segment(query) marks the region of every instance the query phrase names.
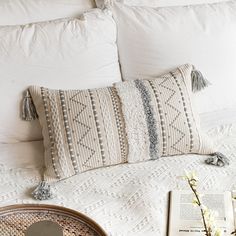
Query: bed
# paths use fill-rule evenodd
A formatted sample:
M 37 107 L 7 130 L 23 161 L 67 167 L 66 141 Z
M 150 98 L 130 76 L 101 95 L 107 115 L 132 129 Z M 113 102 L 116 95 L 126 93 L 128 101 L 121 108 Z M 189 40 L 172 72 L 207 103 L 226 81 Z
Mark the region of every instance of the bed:
M 55 199 L 44 201 L 45 203 L 65 206 L 79 211 L 89 216 L 101 225 L 109 235 L 115 236 L 150 235 L 166 235 L 168 200 L 168 192 L 174 189 L 188 189 L 187 184 L 179 177 L 184 174 L 184 170 L 195 170 L 200 178 L 200 190 L 232 190 L 236 188 L 236 177 L 235 173 L 236 165 L 236 111 L 224 112 L 224 114 L 210 113 L 201 117 L 204 128 L 211 137 L 216 140 L 217 144 L 221 149 L 229 158 L 231 162 L 230 166 L 223 168 L 209 166 L 204 163 L 204 156 L 192 155 L 169 157 L 155 161 L 136 164 L 126 164 L 87 172 L 60 182 L 55 188 L 56 194 Z M 1 145 L 0 176 L 0 200 L 1 206 L 14 204 L 29 203 L 38 203 L 38 201 L 33 200 L 30 194 L 32 189 L 38 182 L 41 178 L 42 172 L 42 165 L 43 145 L 41 141 L 31 143 L 27 143 L 9 144 Z
M 187 183 L 181 179 L 185 171 L 195 171 L 200 178 L 199 190 L 234 190 L 236 186 L 236 131 L 235 84 L 235 50 L 235 29 L 236 19 L 233 13 L 230 31 L 225 33 L 232 35 L 228 39 L 222 36 L 217 27 L 222 27 L 220 19 L 215 30 L 215 20 L 206 17 L 206 27 L 201 20 L 201 12 L 196 8 L 193 12 L 190 7 L 180 7 L 160 10 L 160 17 L 155 18 L 156 13 L 149 9 L 135 8 L 136 14 L 126 14 L 125 9 L 120 18 L 121 30 L 124 23 L 124 30 L 120 32 L 109 10 L 91 10 L 95 5 L 95 1 L 79 0 L 70 0 L 70 4 L 60 1 L 41 1 L 38 6 L 35 0 L 19 1 L 15 5 L 5 1 L 0 2 L 0 11 L 4 12 L 0 17 L 0 37 L 6 40 L 0 41 L 0 106 L 1 110 L 0 121 L 0 207 L 15 204 L 43 203 L 64 206 L 78 211 L 87 215 L 97 222 L 111 236 L 165 236 L 167 231 L 168 209 L 168 195 L 171 190 L 180 189 L 188 189 Z M 44 172 L 44 146 L 39 123 L 30 124 L 22 122 L 19 115 L 19 106 L 23 90 L 31 84 L 42 84 L 51 87 L 58 86 L 64 89 L 71 87 L 81 89 L 108 86 L 114 83 L 135 78 L 140 74 L 146 78 L 161 73 L 174 66 L 186 62 L 186 57 L 190 59 L 206 72 L 217 86 L 211 88 L 211 105 L 205 107 L 208 94 L 207 90 L 203 92 L 200 119 L 202 128 L 216 144 L 217 149 L 229 158 L 230 164 L 221 168 L 205 163 L 207 156 L 195 155 L 168 156 L 157 160 L 131 164 L 123 164 L 91 170 L 57 182 L 53 182 L 53 199 L 40 202 L 32 198 L 32 191 L 42 179 Z M 178 34 L 182 47 L 176 47 L 173 42 L 170 50 L 165 38 L 180 29 L 179 25 L 173 27 L 167 20 L 163 22 L 162 14 L 173 15 L 170 20 L 178 22 L 175 14 L 179 14 L 183 11 L 188 11 L 190 18 L 195 10 L 194 27 L 186 23 L 183 34 Z M 153 26 L 162 32 L 167 29 L 163 38 L 156 33 L 155 37 L 148 37 L 153 30 L 149 24 L 142 24 L 140 16 L 144 17 L 144 21 L 150 18 Z M 192 37 L 187 49 L 185 47 L 184 35 L 189 28 L 193 28 Z M 224 22 L 229 24 L 228 17 L 211 7 L 202 7 L 203 13 L 206 9 L 223 15 Z M 187 5 L 195 1 L 168 1 L 170 5 Z M 165 6 L 164 1 L 152 1 L 149 7 Z M 133 33 L 138 40 L 134 41 L 133 45 L 124 43 L 129 41 Z M 222 42 L 218 48 L 223 57 L 217 59 L 215 47 Z M 230 94 L 221 92 L 224 82 L 230 90 Z M 126 15 L 136 24 L 127 24 L 122 15 Z M 221 67 L 216 67 L 220 72 L 218 77 L 215 65 L 222 65 L 222 61 L 228 61 Z M 199 51 L 208 52 L 205 57 L 196 55 Z M 227 82 L 217 79 L 224 76 L 227 70 Z M 199 42 L 200 47 L 196 47 L 193 56 L 191 49 Z M 99 6 L 104 7 L 104 1 L 96 0 Z M 8 14 L 14 14 L 10 21 L 6 21 Z M 169 58 L 172 51 L 179 56 Z M 134 1 L 127 0 L 128 5 L 134 5 Z M 32 23 L 23 27 L 13 25 Z M 218 40 L 216 45 L 212 44 L 216 37 Z M 233 9 L 236 9 L 236 4 L 232 0 Z M 84 11 L 84 15 L 74 18 Z M 140 0 L 139 5 L 143 5 L 144 1 Z M 230 11 L 230 7 L 226 6 L 226 11 Z M 139 10 L 145 13 L 139 15 Z M 204 34 L 198 34 L 200 29 Z M 198 40 L 195 34 L 202 38 Z M 54 19 L 69 17 L 61 20 Z M 172 37 L 167 38 L 171 43 Z M 132 8 L 127 10 L 133 12 Z M 58 44 L 54 43 L 58 39 Z

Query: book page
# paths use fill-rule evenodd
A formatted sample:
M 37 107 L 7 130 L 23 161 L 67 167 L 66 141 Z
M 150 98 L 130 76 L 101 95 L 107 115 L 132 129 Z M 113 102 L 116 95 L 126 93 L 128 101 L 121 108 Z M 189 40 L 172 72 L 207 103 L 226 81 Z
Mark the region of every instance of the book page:
M 204 229 L 200 209 L 198 206 L 194 206 L 192 202 L 194 197 L 193 193 L 190 191 L 171 191 L 170 208 L 169 233 L 169 236 L 186 236 L 184 235 L 200 236 L 204 235 Z M 232 197 L 231 192 L 209 192 L 203 194 L 202 200 L 203 204 L 213 211 L 215 211 L 219 214 L 215 217 L 217 226 L 219 228 L 221 228 L 225 235 L 230 235 L 234 228 L 234 222 L 232 202 Z

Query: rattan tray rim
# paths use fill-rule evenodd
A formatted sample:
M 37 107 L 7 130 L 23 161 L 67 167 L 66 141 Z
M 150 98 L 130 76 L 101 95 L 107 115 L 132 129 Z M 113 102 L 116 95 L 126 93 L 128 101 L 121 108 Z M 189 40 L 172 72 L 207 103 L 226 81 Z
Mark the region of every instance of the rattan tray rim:
M 12 205 L 0 207 L 0 216 L 3 215 L 15 212 L 17 212 L 17 210 L 28 210 L 26 211 L 35 210 L 43 210 L 48 211 L 52 210 L 59 213 L 62 213 L 71 217 L 76 218 L 90 226 L 100 235 L 103 236 L 108 236 L 101 226 L 92 219 L 85 215 L 75 210 L 69 208 L 56 205 L 44 204 L 15 204 L 13 205 Z

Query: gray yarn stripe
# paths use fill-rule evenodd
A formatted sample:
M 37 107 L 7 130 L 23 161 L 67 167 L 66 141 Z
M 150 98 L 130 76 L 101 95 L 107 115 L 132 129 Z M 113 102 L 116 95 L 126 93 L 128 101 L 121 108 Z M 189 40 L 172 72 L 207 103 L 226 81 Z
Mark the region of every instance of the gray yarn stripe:
M 151 98 L 150 94 L 143 81 L 139 80 L 135 80 L 134 82 L 136 87 L 140 93 L 142 101 L 144 111 L 146 119 L 148 130 L 149 140 L 150 144 L 149 149 L 149 154 L 152 160 L 157 159 L 159 158 L 158 145 L 158 144 L 157 123 L 155 118 L 154 117 L 154 112 L 153 108 L 151 104 Z
M 65 95 L 64 91 L 60 90 L 59 89 L 59 94 L 60 100 L 62 111 L 63 116 L 64 128 L 65 130 L 69 152 L 71 158 L 72 164 L 76 175 L 78 172 L 78 165 L 76 161 L 76 157 L 74 151 L 74 149 L 72 147 L 72 141 L 71 128 L 69 126 L 69 122 L 67 117 L 68 117 L 65 101 Z

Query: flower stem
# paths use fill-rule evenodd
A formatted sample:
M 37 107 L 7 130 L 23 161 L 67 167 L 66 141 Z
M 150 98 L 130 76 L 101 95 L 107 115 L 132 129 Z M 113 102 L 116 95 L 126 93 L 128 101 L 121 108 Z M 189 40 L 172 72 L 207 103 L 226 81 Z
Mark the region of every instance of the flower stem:
M 200 207 L 201 213 L 202 218 L 205 230 L 205 235 L 207 236 L 211 236 L 211 230 L 210 226 L 208 229 L 207 225 L 203 209 L 202 208 L 202 204 L 199 197 L 197 192 L 195 188 L 193 186 L 191 182 L 193 181 L 197 182 L 196 181 L 195 179 L 188 179 L 188 183 L 197 200 L 197 205 Z

